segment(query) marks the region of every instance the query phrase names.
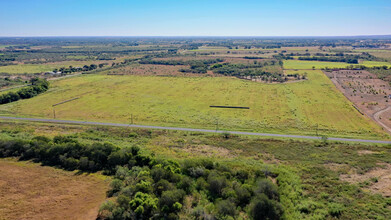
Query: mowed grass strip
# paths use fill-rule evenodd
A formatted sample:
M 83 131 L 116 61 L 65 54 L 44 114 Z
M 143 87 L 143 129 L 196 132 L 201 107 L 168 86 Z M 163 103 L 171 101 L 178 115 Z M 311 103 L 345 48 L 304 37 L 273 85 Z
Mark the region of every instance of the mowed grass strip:
M 304 71 L 290 71 L 293 73 L 298 72 L 302 73 L 307 72 L 308 80 L 294 83 L 280 84 L 266 84 L 226 77 L 174 77 L 140 76 L 129 75 L 123 76 L 95 75 L 85 75 L 53 82 L 49 91 L 36 97 L 0 106 L 0 112 L 4 115 L 13 115 L 48 118 L 53 118 L 53 104 L 76 97 L 81 98 L 55 107 L 56 117 L 62 119 L 82 120 L 125 123 L 130 123 L 131 113 L 135 124 L 204 128 L 214 129 L 218 120 L 219 129 L 261 132 L 271 132 L 289 134 L 302 134 L 315 135 L 317 128 L 319 135 L 384 139 L 388 137 L 379 126 L 366 117 L 358 113 L 347 99 L 337 90 L 329 79 L 319 70 L 308 70 Z M 250 110 L 238 109 L 220 109 L 210 108 L 211 105 L 247 106 Z

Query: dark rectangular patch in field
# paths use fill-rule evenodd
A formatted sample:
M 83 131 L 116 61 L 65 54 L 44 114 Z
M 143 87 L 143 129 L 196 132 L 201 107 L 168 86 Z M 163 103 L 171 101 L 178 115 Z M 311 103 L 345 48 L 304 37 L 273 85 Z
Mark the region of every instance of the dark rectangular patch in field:
M 212 105 L 209 107 L 214 108 L 226 108 L 241 109 L 251 109 L 248 107 L 234 106 L 216 106 Z
M 60 102 L 53 105 L 52 104 L 53 107 L 58 105 L 63 104 L 67 102 L 73 101 L 74 100 L 79 99 L 79 97 L 75 97 L 77 98 L 74 98 Z

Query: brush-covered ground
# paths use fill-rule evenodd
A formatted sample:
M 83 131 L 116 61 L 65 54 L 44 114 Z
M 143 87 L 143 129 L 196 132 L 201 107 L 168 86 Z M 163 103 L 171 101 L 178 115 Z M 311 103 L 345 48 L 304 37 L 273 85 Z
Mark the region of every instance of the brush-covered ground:
M 109 142 L 122 148 L 136 146 L 140 147 L 142 153 L 152 155 L 156 158 L 176 161 L 180 163 L 188 159 L 199 160 L 206 159 L 225 166 L 227 170 L 261 170 L 278 187 L 279 201 L 283 210 L 283 218 L 290 219 L 387 219 L 391 214 L 390 186 L 388 170 L 391 162 L 391 146 L 379 145 L 347 144 L 335 142 L 313 142 L 290 140 L 262 139 L 258 138 L 239 136 L 151 130 L 61 125 L 50 125 L 35 123 L 25 123 L 1 122 L 0 127 L 1 131 L 0 136 L 1 140 L 13 140 L 18 139 L 29 140 L 40 134 L 50 138 L 61 135 L 85 144 Z M 222 209 L 219 201 L 207 203 L 201 192 L 199 200 L 192 198 L 193 204 L 184 202 L 177 214 L 182 219 L 191 219 L 200 212 L 200 204 L 204 205 L 206 212 L 215 213 L 220 213 Z M 246 209 L 238 208 L 233 217 L 239 219 L 246 218 Z M 107 211 L 107 203 L 101 207 Z M 118 201 L 115 195 L 112 201 Z

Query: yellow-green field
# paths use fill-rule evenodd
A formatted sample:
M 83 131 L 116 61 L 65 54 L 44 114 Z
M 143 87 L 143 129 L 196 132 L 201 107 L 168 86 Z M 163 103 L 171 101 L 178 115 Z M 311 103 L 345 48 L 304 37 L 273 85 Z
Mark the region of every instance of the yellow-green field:
M 343 68 L 348 66 L 351 65 L 346 63 L 340 62 L 327 62 L 313 61 L 293 60 L 285 60 L 284 63 L 284 68 L 287 69 L 311 69 L 314 67 L 317 69 L 329 67 L 327 68 Z
M 0 113 L 4 115 L 14 114 L 21 116 L 52 118 L 53 112 L 52 105 L 75 97 L 81 98 L 55 107 L 57 118 L 66 119 L 129 123 L 131 114 L 133 114 L 135 124 L 156 125 L 202 128 L 214 128 L 218 119 L 220 129 L 299 134 L 315 134 L 315 129 L 318 124 L 319 134 L 348 137 L 383 138 L 388 137 L 376 123 L 358 113 L 341 93 L 337 90 L 329 79 L 320 71 L 305 70 L 308 74 L 308 80 L 296 83 L 278 84 L 265 84 L 232 78 L 222 77 L 179 77 L 85 75 L 53 82 L 49 91 L 36 97 L 0 106 Z M 209 108 L 210 105 L 248 106 L 251 110 L 227 109 L 221 109 Z
M 53 71 L 54 69 L 58 69 L 62 67 L 67 67 L 71 66 L 78 67 L 82 67 L 85 65 L 89 65 L 93 64 L 102 63 L 102 61 L 66 61 L 62 62 L 43 64 L 23 64 L 4 66 L 0 66 L 0 73 L 19 74 L 23 74 L 40 73 L 49 71 Z
M 391 63 L 386 62 L 372 61 L 363 61 L 359 64 L 362 65 L 364 65 L 368 67 L 381 66 L 386 66 L 391 67 Z
M 0 68 L 0 73 L 20 74 L 29 73 L 39 73 L 47 71 L 53 71 L 53 69 L 57 68 L 66 67 L 66 66 L 59 64 L 61 65 L 53 64 L 18 64 L 20 65 L 16 65 L 2 66 Z
M 284 63 L 284 68 L 287 69 L 312 69 L 314 66 L 316 69 L 327 68 L 344 68 L 353 64 L 351 64 L 340 62 L 332 62 L 314 61 L 294 60 L 285 60 Z M 364 61 L 361 63 L 357 65 L 364 65 L 368 67 L 378 66 L 382 66 L 386 65 L 390 67 L 391 67 L 391 63 L 384 62 L 370 61 Z

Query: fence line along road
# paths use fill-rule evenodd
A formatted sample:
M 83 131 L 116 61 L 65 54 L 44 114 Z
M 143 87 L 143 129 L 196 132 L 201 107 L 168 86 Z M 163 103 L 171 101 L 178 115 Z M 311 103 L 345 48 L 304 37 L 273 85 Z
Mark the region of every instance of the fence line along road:
M 260 133 L 248 132 L 232 131 L 214 130 L 202 129 L 188 128 L 172 127 L 156 126 L 140 125 L 128 124 L 112 123 L 96 122 L 84 121 L 62 120 L 54 119 L 32 118 L 14 117 L 0 116 L 0 119 L 13 120 L 30 121 L 35 122 L 58 123 L 70 124 L 91 125 L 122 127 L 142 128 L 147 129 L 156 129 L 169 130 L 188 131 L 195 132 L 218 133 L 225 133 L 227 132 L 231 134 L 244 135 L 262 136 L 271 137 L 296 138 L 304 139 L 321 140 L 321 137 L 313 136 L 292 135 L 282 134 Z M 368 143 L 391 144 L 391 141 L 374 140 L 358 139 L 342 138 L 338 138 L 328 137 L 328 140 L 337 141 L 357 142 Z

